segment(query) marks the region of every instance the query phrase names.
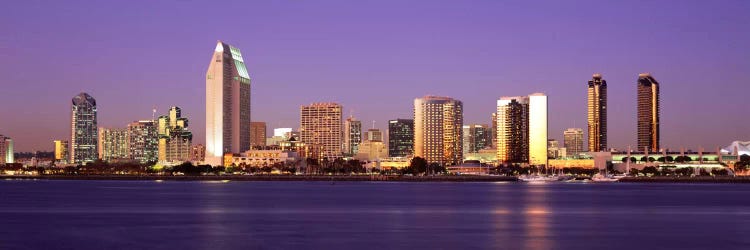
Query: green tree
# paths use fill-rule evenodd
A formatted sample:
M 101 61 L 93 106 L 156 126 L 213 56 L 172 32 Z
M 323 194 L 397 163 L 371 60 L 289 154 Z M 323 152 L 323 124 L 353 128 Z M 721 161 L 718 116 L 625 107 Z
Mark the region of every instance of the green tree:
M 657 176 L 659 173 L 658 169 L 656 167 L 652 166 L 646 166 L 648 167 L 644 167 L 642 171 L 643 174 L 649 176 Z
M 409 166 L 409 168 L 414 175 L 417 175 L 426 172 L 428 164 L 424 158 L 419 157 L 415 157 L 411 159 Z

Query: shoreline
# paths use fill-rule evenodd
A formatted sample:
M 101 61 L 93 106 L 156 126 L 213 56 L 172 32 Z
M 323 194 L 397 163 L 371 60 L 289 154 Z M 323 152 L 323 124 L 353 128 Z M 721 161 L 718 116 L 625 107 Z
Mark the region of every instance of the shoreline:
M 695 177 L 625 177 L 619 180 L 619 182 L 630 183 L 723 183 L 750 184 L 750 176 L 739 176 L 735 177 L 727 176 L 721 176 L 717 177 L 709 176 L 699 176 Z
M 406 176 L 358 175 L 346 176 L 342 175 L 338 176 L 312 175 L 239 175 L 217 176 L 170 176 L 148 175 L 39 175 L 35 176 L 13 175 L 0 175 L 0 178 L 8 180 L 94 180 L 153 181 L 161 180 L 168 181 L 223 181 L 227 180 L 232 181 L 341 181 L 345 182 L 358 181 L 389 182 L 518 182 L 518 177 L 500 176 Z

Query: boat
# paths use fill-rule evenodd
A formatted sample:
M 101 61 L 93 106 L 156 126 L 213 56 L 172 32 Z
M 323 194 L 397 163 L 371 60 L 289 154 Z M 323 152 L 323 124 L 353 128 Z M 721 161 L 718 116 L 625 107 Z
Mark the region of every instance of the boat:
M 592 176 L 591 180 L 595 182 L 615 182 L 619 180 L 619 179 L 612 176 L 599 174 L 595 174 L 597 175 Z
M 518 179 L 524 182 L 535 183 L 542 183 L 558 181 L 558 177 L 554 176 L 544 176 L 536 175 L 532 175 L 530 176 L 522 176 Z

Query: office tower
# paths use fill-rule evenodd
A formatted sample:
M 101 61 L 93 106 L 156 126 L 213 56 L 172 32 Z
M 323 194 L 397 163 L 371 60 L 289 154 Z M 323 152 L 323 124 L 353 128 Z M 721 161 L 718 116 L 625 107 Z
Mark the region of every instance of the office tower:
M 580 128 L 569 128 L 564 131 L 564 136 L 563 145 L 566 149 L 568 155 L 575 157 L 579 155 L 579 154 L 583 152 L 583 130 Z
M 14 163 L 14 156 L 13 141 L 11 138 L 1 135 L 0 136 L 0 164 L 3 164 Z
M 413 154 L 414 148 L 414 119 L 397 119 L 395 120 L 390 120 L 388 126 L 388 155 L 391 157 L 405 157 Z
M 565 157 L 566 157 L 566 151 L 565 147 L 561 148 L 558 141 L 554 139 L 550 139 L 549 138 L 547 147 L 548 149 L 548 158 L 551 159 L 559 159 Z
M 659 84 L 649 73 L 639 74 L 637 92 L 638 104 L 637 105 L 638 136 L 637 140 L 638 150 L 642 150 L 647 149 L 651 152 L 659 152 L 660 146 L 660 129 L 659 118 L 660 114 L 659 95 Z
M 492 138 L 491 139 L 492 134 L 491 129 L 488 125 L 482 124 L 473 124 L 469 125 L 463 125 L 463 154 L 476 153 L 480 150 L 491 146 Z
M 124 161 L 129 159 L 129 152 L 128 133 L 127 129 L 121 129 L 99 128 L 98 144 L 98 158 L 106 162 L 111 162 Z
M 342 156 L 342 106 L 335 103 L 314 103 L 307 106 L 301 106 L 300 111 L 300 133 L 301 141 L 306 144 L 312 146 L 317 146 L 321 148 L 319 157 L 331 160 Z
M 251 80 L 239 49 L 219 41 L 217 44 L 206 74 L 206 162 L 213 165 L 223 165 L 223 153 L 241 153 L 250 149 L 251 93 Z
M 429 163 L 437 163 L 445 165 L 454 165 L 462 163 L 463 155 L 462 129 L 463 119 L 463 106 L 461 101 L 446 97 L 426 96 L 414 100 L 414 155 L 423 158 Z
M 541 93 L 535 93 L 528 96 L 508 97 L 501 97 L 497 104 L 497 143 L 498 161 L 506 163 L 528 163 L 534 165 L 542 165 L 546 164 L 548 151 L 547 146 L 547 96 Z
M 75 164 L 84 164 L 88 162 L 92 162 L 98 159 L 97 109 L 95 99 L 86 93 L 81 93 L 72 98 L 71 115 L 71 123 L 70 158 L 69 162 Z
M 606 80 L 603 80 L 601 74 L 594 74 L 592 80 L 588 81 L 588 148 L 589 152 L 598 152 L 607 150 L 607 84 Z
M 373 129 L 369 129 L 366 131 L 366 135 L 365 137 L 367 141 L 383 141 L 383 135 L 382 131 L 378 129 L 372 128 Z
M 362 122 L 358 120 L 351 116 L 345 120 L 344 125 L 344 153 L 348 155 L 352 156 L 356 155 L 359 149 L 359 146 L 362 141 Z
M 191 161 L 196 162 L 201 162 L 205 160 L 205 155 L 206 149 L 205 151 L 205 146 L 201 144 L 199 144 L 193 146 L 191 152 Z
M 257 146 L 259 147 L 266 146 L 266 123 L 264 122 L 251 122 L 250 128 L 251 134 L 250 136 L 251 140 L 251 147 L 255 147 Z
M 156 162 L 158 159 L 158 135 L 157 126 L 154 121 L 148 120 L 141 120 L 129 124 L 127 129 L 128 139 L 129 157 L 130 159 L 140 163 Z
M 69 159 L 69 155 L 68 151 L 69 147 L 69 144 L 67 140 L 54 140 L 54 158 L 55 162 L 63 164 L 67 163 Z
M 192 140 L 192 133 L 188 128 L 188 119 L 181 116 L 181 109 L 178 107 L 171 107 L 168 115 L 160 116 L 157 122 L 158 146 L 158 161 L 164 163 L 177 164 L 191 160 Z

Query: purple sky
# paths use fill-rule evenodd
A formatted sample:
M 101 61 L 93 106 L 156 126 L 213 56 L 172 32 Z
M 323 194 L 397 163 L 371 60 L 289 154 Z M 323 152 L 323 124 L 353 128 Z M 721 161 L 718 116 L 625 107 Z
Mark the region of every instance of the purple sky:
M 268 122 L 269 127 L 299 127 L 299 105 L 321 101 L 337 101 L 367 125 L 373 120 L 383 129 L 388 119 L 412 117 L 413 99 L 427 94 L 452 96 L 464 102 L 466 123 L 489 123 L 497 97 L 544 92 L 549 96 L 550 138 L 561 139 L 565 127 L 586 127 L 586 83 L 593 73 L 602 73 L 609 86 L 609 146 L 621 148 L 636 144 L 636 80 L 639 72 L 650 72 L 661 84 L 662 146 L 671 148 L 703 146 L 710 150 L 737 140 L 749 140 L 750 114 L 747 109 L 750 80 L 750 1 L 450 1 L 253 1 L 219 2 L 213 1 L 152 1 L 111 3 L 107 1 L 11 1 L 0 17 L 0 133 L 14 138 L 17 151 L 52 150 L 52 140 L 69 138 L 71 97 L 84 90 L 98 101 L 100 126 L 123 127 L 130 121 L 150 118 L 153 105 L 165 114 L 169 106 L 179 105 L 189 120 L 197 144 L 205 141 L 205 73 L 217 40 L 223 40 L 241 49 L 252 78 L 252 120 Z

